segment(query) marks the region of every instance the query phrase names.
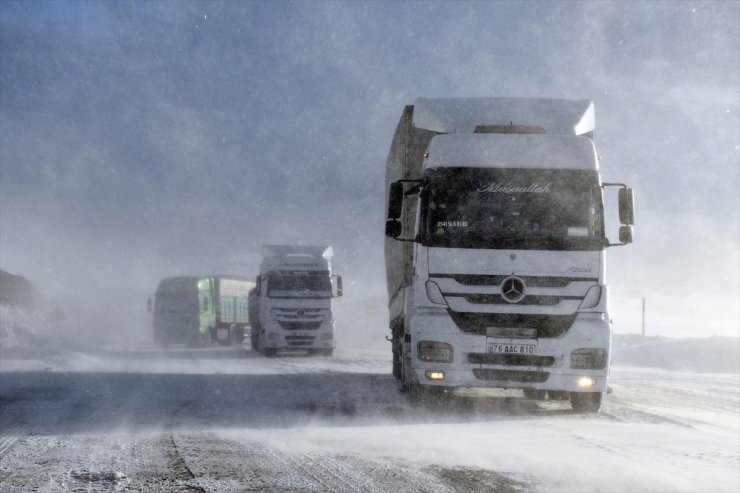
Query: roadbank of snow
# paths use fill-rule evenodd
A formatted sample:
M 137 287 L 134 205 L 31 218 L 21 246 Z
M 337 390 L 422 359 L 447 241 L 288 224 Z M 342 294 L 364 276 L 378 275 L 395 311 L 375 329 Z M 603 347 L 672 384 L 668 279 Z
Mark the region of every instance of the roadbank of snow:
M 218 430 L 218 435 L 233 440 L 260 441 L 286 453 L 355 454 L 404 462 L 493 470 L 534 486 L 536 491 L 560 493 L 573 492 L 735 492 L 740 490 L 740 423 L 739 417 L 740 375 L 705 375 L 616 368 L 613 379 L 615 392 L 606 398 L 601 412 L 597 415 L 572 414 L 564 403 L 538 403 L 538 408 L 518 412 L 505 407 L 487 415 L 470 412 L 421 411 L 412 422 L 384 421 L 371 425 L 338 427 L 329 422 L 298 428 L 262 430 Z
M 670 370 L 715 373 L 740 373 L 740 339 L 728 337 L 682 338 L 647 337 L 639 335 L 614 335 L 612 364 L 623 366 L 646 367 Z

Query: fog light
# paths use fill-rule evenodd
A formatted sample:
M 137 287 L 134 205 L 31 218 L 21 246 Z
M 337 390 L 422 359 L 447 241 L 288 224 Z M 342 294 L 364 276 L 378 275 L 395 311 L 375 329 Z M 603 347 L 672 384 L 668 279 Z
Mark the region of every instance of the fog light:
M 445 376 L 445 375 L 443 371 L 435 370 L 428 370 L 425 372 L 425 376 L 430 380 L 444 380 Z
M 426 362 L 439 362 L 448 363 L 452 361 L 453 357 L 453 349 L 450 344 L 433 341 L 420 341 L 417 346 L 419 359 Z
M 607 355 L 606 350 L 601 348 L 582 348 L 572 351 L 571 355 L 570 369 L 603 369 L 606 367 Z
M 590 377 L 584 376 L 578 379 L 577 383 L 579 387 L 590 387 L 596 384 L 596 380 Z

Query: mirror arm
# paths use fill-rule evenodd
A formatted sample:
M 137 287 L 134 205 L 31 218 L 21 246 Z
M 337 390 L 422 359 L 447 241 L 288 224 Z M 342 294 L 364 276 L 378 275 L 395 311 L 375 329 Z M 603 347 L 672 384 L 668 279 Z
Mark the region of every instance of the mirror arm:
M 601 186 L 603 188 L 614 186 L 617 186 L 623 188 L 628 188 L 628 186 L 627 185 L 623 183 L 603 182 Z

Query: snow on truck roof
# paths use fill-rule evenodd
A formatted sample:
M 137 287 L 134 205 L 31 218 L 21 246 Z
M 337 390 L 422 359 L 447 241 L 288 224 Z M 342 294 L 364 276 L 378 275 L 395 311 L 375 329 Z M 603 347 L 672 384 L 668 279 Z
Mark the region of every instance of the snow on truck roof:
M 414 127 L 442 133 L 473 133 L 478 126 L 501 126 L 512 125 L 519 126 L 540 127 L 548 134 L 573 135 L 586 135 L 595 129 L 595 115 L 592 101 L 582 100 L 527 98 L 417 98 L 414 104 L 413 123 Z

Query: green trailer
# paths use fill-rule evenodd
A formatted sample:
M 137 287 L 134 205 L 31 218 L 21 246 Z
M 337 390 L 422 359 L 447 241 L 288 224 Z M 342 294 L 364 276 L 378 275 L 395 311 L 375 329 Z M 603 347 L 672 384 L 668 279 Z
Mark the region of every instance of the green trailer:
M 153 315 L 154 341 L 160 345 L 183 344 L 190 346 L 200 346 L 216 343 L 237 345 L 241 343 L 249 327 L 248 306 L 248 292 L 255 285 L 252 280 L 238 276 L 184 276 L 161 279 L 154 297 L 150 299 L 149 308 Z

